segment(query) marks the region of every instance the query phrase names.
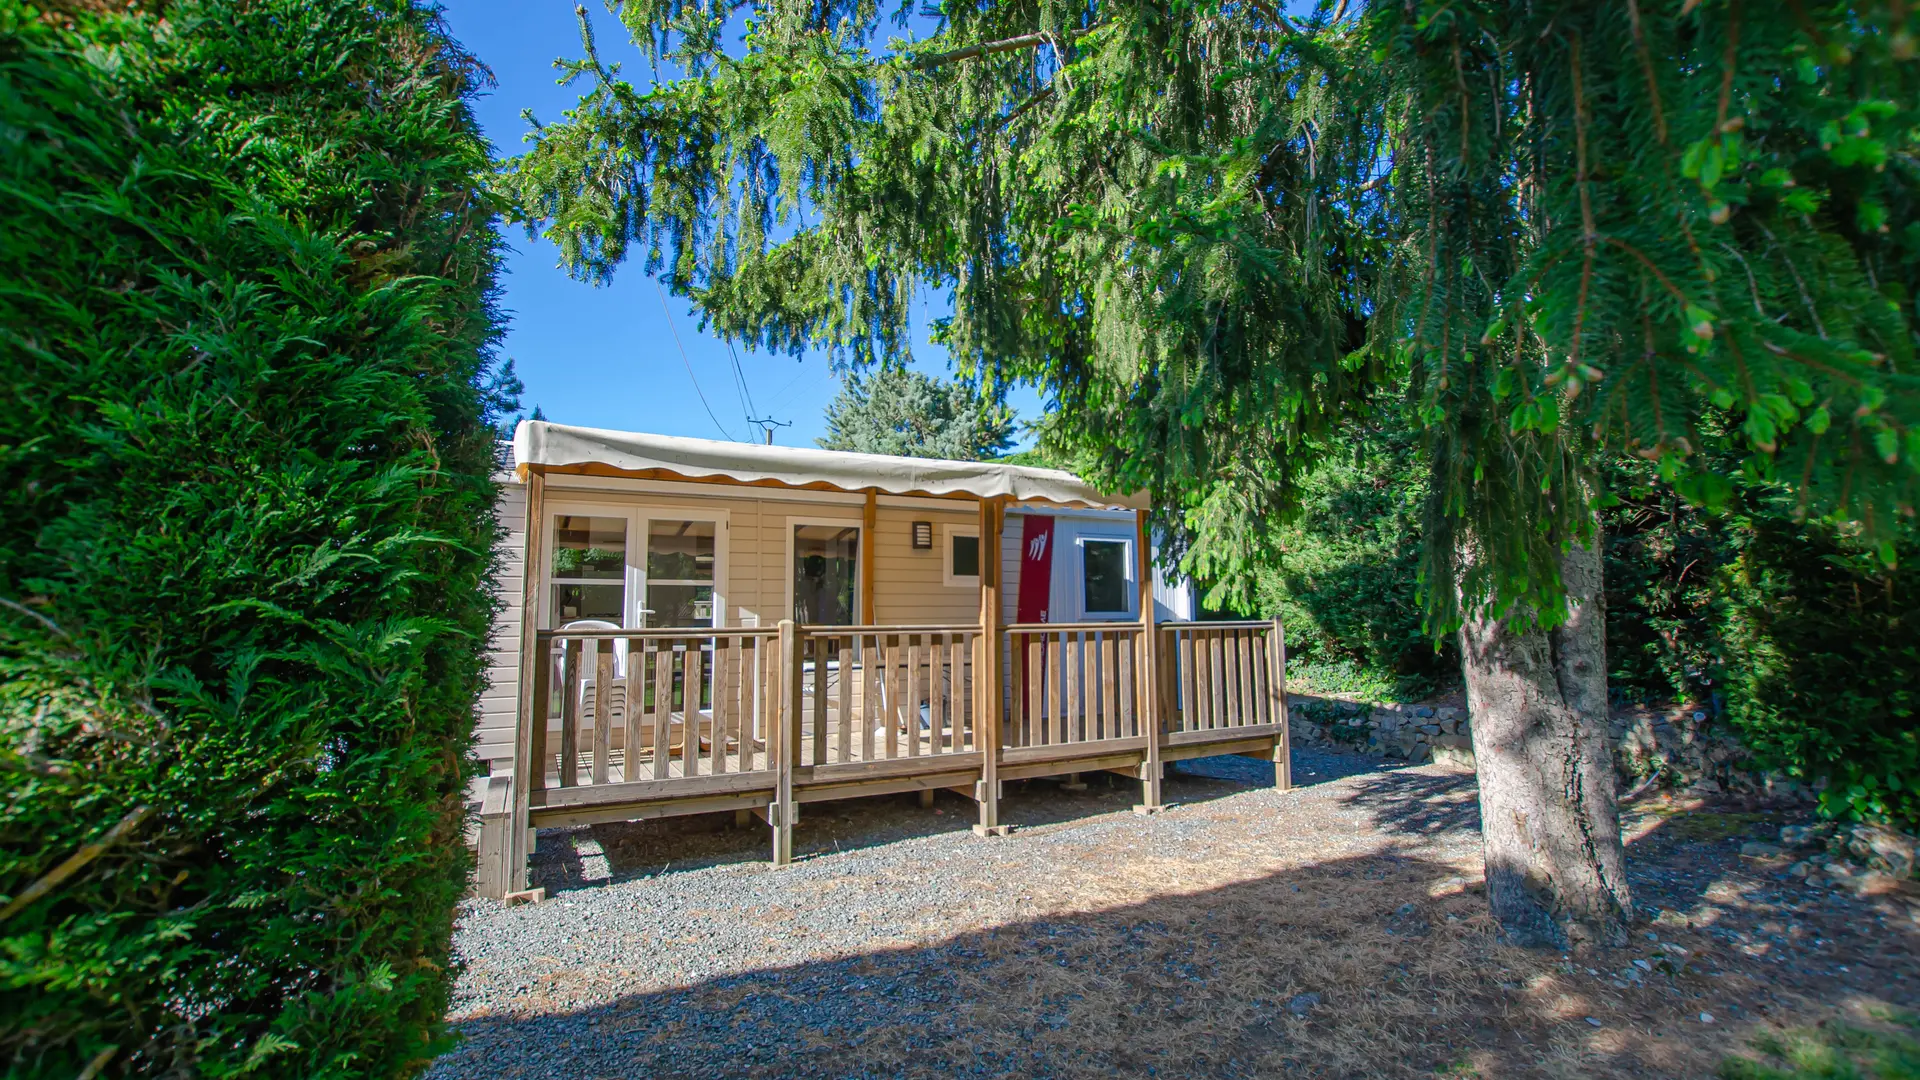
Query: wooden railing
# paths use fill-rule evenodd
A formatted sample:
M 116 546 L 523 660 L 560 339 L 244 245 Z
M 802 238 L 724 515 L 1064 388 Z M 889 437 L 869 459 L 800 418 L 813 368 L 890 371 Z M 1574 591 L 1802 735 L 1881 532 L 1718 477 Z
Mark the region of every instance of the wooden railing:
M 1277 622 L 1160 623 L 1151 642 L 1141 623 L 828 627 L 781 623 L 776 627 L 536 631 L 531 685 L 523 698 L 523 751 L 511 779 L 490 786 L 483 858 L 489 895 L 504 895 L 524 885 L 527 827 L 716 811 L 760 814 L 773 829 L 774 863 L 788 861 L 800 803 L 868 794 L 948 788 L 970 794 L 981 806 L 981 830 L 996 832 L 1002 780 L 1106 770 L 1139 777 L 1147 810 L 1159 806 L 1162 762 L 1215 753 L 1273 754 L 1278 785 L 1287 786 L 1283 640 Z M 994 686 L 982 685 L 990 641 L 997 643 Z
M 913 627 L 799 627 L 801 645 L 801 720 L 795 765 L 817 767 L 947 755 L 978 749 L 972 676 L 982 629 L 969 625 Z
M 530 790 L 773 771 L 783 679 L 789 676 L 776 628 L 540 631 L 535 696 L 545 713 L 533 726 Z M 1140 669 L 1145 635 L 1139 623 L 1017 624 L 1003 628 L 1002 747 L 1011 750 L 1145 739 L 1154 713 L 1161 732 L 1174 737 L 1281 723 L 1277 628 L 1272 622 L 1185 622 L 1159 624 L 1157 710 L 1142 707 Z M 821 767 L 977 752 L 981 703 L 972 684 L 983 634 L 976 624 L 914 627 L 798 627 L 795 632 L 800 723 L 792 735 L 792 767 Z
M 1082 623 L 1078 624 L 1016 624 L 1003 629 L 1008 649 L 1008 706 L 1002 727 L 1004 747 L 1013 748 L 1066 745 L 1143 737 L 1146 730 L 1139 698 L 1139 668 L 1143 631 L 1139 623 Z
M 1160 624 L 1159 676 L 1160 715 L 1164 731 L 1175 737 L 1234 728 L 1284 725 L 1283 683 L 1279 677 L 1284 661 L 1284 649 L 1277 622 L 1189 622 Z
M 545 661 L 534 670 L 537 717 L 532 730 L 532 758 L 541 765 L 528 773 L 529 789 L 672 780 L 774 769 L 768 747 L 778 709 L 781 665 L 775 629 L 746 628 L 696 629 L 541 631 L 537 637 L 538 653 Z

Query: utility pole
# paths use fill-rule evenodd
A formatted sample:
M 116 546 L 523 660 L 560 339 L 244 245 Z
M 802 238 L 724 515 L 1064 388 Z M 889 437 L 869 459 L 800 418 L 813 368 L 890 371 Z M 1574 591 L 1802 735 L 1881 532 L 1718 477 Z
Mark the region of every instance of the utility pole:
M 748 418 L 749 423 L 761 426 L 764 431 L 765 445 L 773 446 L 774 432 L 776 428 L 793 426 L 791 422 L 783 422 L 775 420 L 770 416 L 766 418 Z

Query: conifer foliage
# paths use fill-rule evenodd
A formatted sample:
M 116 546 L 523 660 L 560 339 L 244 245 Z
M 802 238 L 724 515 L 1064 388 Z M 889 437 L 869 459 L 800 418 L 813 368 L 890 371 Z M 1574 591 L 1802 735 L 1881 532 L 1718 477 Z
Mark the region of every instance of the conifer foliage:
M 178 3 L 0 7 L 0 362 L 7 391 L 0 426 L 0 928 L 0 1070 L 11 1076 L 385 1076 L 411 1073 L 444 1046 L 452 911 L 465 883 L 464 786 L 489 608 L 492 440 L 495 234 L 479 182 L 489 161 L 466 101 L 484 73 L 448 39 L 432 11 L 407 1 Z
M 1558 617 L 1557 549 L 1589 527 L 1593 450 L 1642 454 L 1696 501 L 1724 501 L 1726 478 L 1696 464 L 1702 413 L 1730 412 L 1752 474 L 1795 483 L 1809 515 L 1838 514 L 1883 542 L 1913 503 L 1920 449 L 1912 355 L 1912 298 L 1920 229 L 1914 218 L 1914 11 L 1901 4 L 1336 2 L 1294 19 L 1259 0 L 1120 6 L 1035 0 L 944 4 L 932 37 L 885 39 L 910 23 L 909 7 L 759 0 L 742 38 L 728 8 L 679 0 L 636 0 L 613 5 L 642 51 L 687 73 L 644 93 L 590 52 L 572 68 L 586 86 L 579 109 L 539 131 L 506 183 L 582 276 L 604 277 L 632 252 L 700 302 L 718 329 L 779 349 L 827 341 L 858 361 L 903 353 L 906 298 L 922 283 L 954 290 L 945 342 L 987 377 L 1036 379 L 1058 399 L 1052 435 L 1103 481 L 1151 486 L 1176 535 L 1197 538 L 1194 567 L 1244 603 L 1256 568 L 1272 562 L 1266 519 L 1297 504 L 1299 476 L 1339 423 L 1373 395 L 1411 390 L 1436 458 L 1425 567 L 1434 632 L 1459 624 L 1461 601 Z M 1462 543 L 1480 552 L 1455 589 Z
M 1276 563 L 1275 522 L 1298 508 L 1310 465 L 1386 399 L 1414 408 L 1431 465 L 1419 558 L 1429 634 L 1459 630 L 1486 813 L 1490 902 L 1515 941 L 1565 946 L 1568 925 L 1617 941 L 1630 914 L 1607 753 L 1596 507 L 1606 502 L 1598 456 L 1637 454 L 1693 501 L 1722 504 L 1733 486 L 1701 453 L 1703 424 L 1735 431 L 1739 465 L 1754 481 L 1789 484 L 1801 514 L 1857 534 L 1887 557 L 1920 488 L 1920 384 L 1914 366 L 1920 10 L 1900 2 L 1752 4 L 1749 0 L 1328 0 L 1298 17 L 1265 0 L 945 2 L 929 35 L 886 39 L 886 20 L 917 29 L 911 4 L 888 11 L 872 0 L 629 0 L 614 7 L 644 53 L 685 73 L 643 93 L 603 63 L 588 37 L 580 107 L 544 129 L 505 179 L 523 214 L 544 227 L 583 276 L 604 276 L 632 251 L 701 303 L 719 330 L 779 349 L 826 341 L 859 360 L 899 354 L 912 289 L 933 284 L 954 296 L 943 340 L 993 384 L 1031 378 L 1053 395 L 1047 438 L 1085 474 L 1118 490 L 1151 489 L 1165 533 L 1220 603 L 1247 607 L 1258 568 Z
M 868 453 L 975 461 L 1003 453 L 1013 441 L 1014 415 L 1005 405 L 982 397 L 976 388 L 964 382 L 947 383 L 911 369 L 889 365 L 868 374 L 850 373 L 826 411 L 827 437 L 817 440 L 822 448 Z

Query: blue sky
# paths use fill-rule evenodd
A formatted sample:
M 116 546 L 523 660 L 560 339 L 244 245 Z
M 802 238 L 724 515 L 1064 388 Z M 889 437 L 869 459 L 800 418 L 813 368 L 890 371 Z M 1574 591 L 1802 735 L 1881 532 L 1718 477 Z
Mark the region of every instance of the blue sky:
M 699 320 L 686 300 L 666 296 L 637 263 L 621 267 L 610 286 L 596 287 L 572 279 L 559 268 L 556 248 L 516 227 L 507 233 L 512 249 L 505 263 L 505 304 L 512 322 L 503 346 L 526 386 L 522 404 L 529 412 L 536 404 L 556 422 L 708 438 L 760 439 L 759 429 L 750 427 L 724 341 L 697 329 Z M 500 154 L 519 154 L 527 127 L 520 114 L 529 107 L 544 123 L 558 120 L 578 94 L 556 84 L 555 58 L 581 55 L 573 3 L 554 0 L 445 0 L 447 19 L 456 37 L 492 69 L 498 85 L 477 103 L 478 118 Z M 824 432 L 823 411 L 840 384 L 823 353 L 797 360 L 735 348 L 756 413 L 792 423 L 774 434 L 780 445 L 809 445 Z M 622 62 L 627 77 L 641 83 L 648 69 L 623 31 L 598 0 L 587 4 L 603 59 Z M 928 321 L 946 308 L 945 295 L 928 296 L 914 325 L 916 366 L 931 373 L 949 374 L 947 353 L 926 341 Z M 1042 407 L 1037 392 L 1020 388 L 1011 399 L 1024 420 L 1035 418 Z

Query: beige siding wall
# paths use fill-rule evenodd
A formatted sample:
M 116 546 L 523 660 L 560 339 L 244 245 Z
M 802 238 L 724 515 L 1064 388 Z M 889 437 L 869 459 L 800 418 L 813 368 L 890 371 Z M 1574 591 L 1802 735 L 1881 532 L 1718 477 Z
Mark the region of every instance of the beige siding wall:
M 880 624 L 929 625 L 978 622 L 978 585 L 950 586 L 944 583 L 943 525 L 977 529 L 978 511 L 974 504 L 963 504 L 967 509 L 955 512 L 913 507 L 877 507 L 874 543 L 875 619 Z M 917 520 L 932 524 L 934 545 L 930 550 L 914 550 L 910 531 Z
M 478 756 L 486 760 L 501 759 L 501 770 L 509 766 L 512 754 L 518 694 L 518 662 L 522 621 L 526 516 L 526 486 L 512 481 L 510 477 L 501 477 L 496 512 L 503 530 L 499 548 L 499 572 L 493 587 L 504 605 L 495 622 L 489 648 L 487 673 L 489 684 L 481 699 L 478 722 Z

